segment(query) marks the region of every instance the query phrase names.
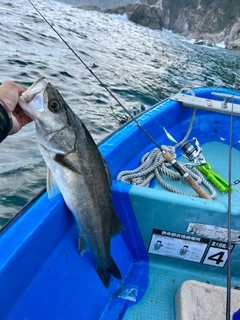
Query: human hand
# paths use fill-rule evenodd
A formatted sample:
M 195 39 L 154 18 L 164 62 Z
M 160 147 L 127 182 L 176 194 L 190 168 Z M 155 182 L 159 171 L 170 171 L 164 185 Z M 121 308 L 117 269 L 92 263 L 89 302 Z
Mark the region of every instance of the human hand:
M 11 113 L 12 119 L 12 128 L 9 134 L 14 134 L 20 130 L 21 128 L 33 120 L 30 117 L 26 115 L 21 107 L 18 103 L 19 96 L 25 91 L 26 91 L 26 88 L 14 82 L 10 81 L 7 81 L 0 85 L 0 98 L 5 104 L 8 109 L 6 111 Z

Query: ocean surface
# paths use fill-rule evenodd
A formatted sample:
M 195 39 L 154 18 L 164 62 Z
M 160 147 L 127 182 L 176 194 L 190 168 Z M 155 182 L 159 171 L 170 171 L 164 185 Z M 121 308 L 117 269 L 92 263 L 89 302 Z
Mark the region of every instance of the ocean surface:
M 219 47 L 213 48 L 197 46 L 170 32 L 153 30 L 131 23 L 123 16 L 111 15 L 81 10 L 75 7 L 54 1 L 32 1 L 35 5 L 82 59 L 133 115 L 143 111 L 164 98 L 179 91 L 182 87 L 197 86 L 209 86 L 224 87 L 239 90 L 240 54 Z M 1 64 L 0 83 L 10 79 L 27 87 L 44 75 L 60 92 L 69 105 L 82 119 L 97 143 L 127 121 L 129 117 L 96 80 L 34 9 L 27 0 L 0 1 L 0 58 Z M 46 179 L 46 168 L 36 143 L 34 126 L 32 122 L 18 133 L 9 137 L 0 144 L 0 227 L 12 217 L 31 199 L 44 188 Z

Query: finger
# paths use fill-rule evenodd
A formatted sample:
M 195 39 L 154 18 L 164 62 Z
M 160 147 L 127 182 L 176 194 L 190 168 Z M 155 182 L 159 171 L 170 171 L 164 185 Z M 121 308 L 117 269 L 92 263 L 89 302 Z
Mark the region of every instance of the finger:
M 14 110 L 14 112 L 18 113 L 19 114 L 24 114 L 24 110 L 22 108 L 19 104 L 17 104 Z
M 19 118 L 21 122 L 22 126 L 22 127 L 29 123 L 33 121 L 30 117 L 25 114 Z
M 12 118 L 17 120 L 17 121 L 21 123 L 19 124 L 23 123 L 23 125 L 24 125 L 30 122 L 31 121 L 33 120 L 22 110 L 19 112 L 13 111 L 12 114 Z
M 27 89 L 27 88 L 18 84 L 17 85 L 17 89 L 20 97 L 22 94 L 22 93 L 26 91 Z
M 26 92 L 27 88 L 23 86 L 12 81 L 7 81 L 3 83 L 2 83 L 1 87 L 5 89 L 6 91 L 11 90 L 16 90 L 20 96 L 25 90 Z
M 17 132 L 24 126 L 29 123 L 33 121 L 30 117 L 25 114 L 24 113 L 21 117 L 20 115 L 14 112 L 12 114 L 12 119 L 13 123 L 11 131 L 10 130 L 9 135 L 15 134 Z

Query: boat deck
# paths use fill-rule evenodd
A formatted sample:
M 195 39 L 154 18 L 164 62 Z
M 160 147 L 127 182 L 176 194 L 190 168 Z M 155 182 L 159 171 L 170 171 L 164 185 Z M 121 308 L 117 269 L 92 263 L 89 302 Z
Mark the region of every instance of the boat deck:
M 128 310 L 123 320 L 137 320 L 154 319 L 175 320 L 176 318 L 175 295 L 182 284 L 189 279 L 202 282 L 203 274 L 197 270 L 193 270 L 191 266 L 187 267 L 180 264 L 173 267 L 171 258 L 171 262 L 163 261 L 160 266 L 151 264 L 149 278 L 149 286 L 143 298 L 139 303 Z M 214 273 L 205 278 L 208 283 L 220 286 L 226 286 L 226 277 L 224 274 L 221 278 L 214 276 Z M 225 320 L 225 316 L 223 319 L 217 319 L 220 320 Z M 204 320 L 207 320 L 207 314 Z M 218 308 L 217 304 L 214 308 Z M 203 320 L 203 319 L 195 319 L 198 320 Z M 222 301 L 218 302 L 222 304 Z
M 175 298 L 177 291 L 184 282 L 190 279 L 212 284 L 226 288 L 227 275 L 225 265 L 226 267 L 227 257 L 223 258 L 225 261 L 209 269 L 206 265 L 202 258 L 193 262 L 194 258 L 189 258 L 189 260 L 180 259 L 169 249 L 159 254 L 152 254 L 153 250 L 150 253 L 151 239 L 151 230 L 155 228 L 172 232 L 176 232 L 183 235 L 187 233 L 197 237 L 202 237 L 211 243 L 211 238 L 216 238 L 221 243 L 227 242 L 227 236 L 226 229 L 218 226 L 226 226 L 227 214 L 228 194 L 217 191 L 217 198 L 213 201 L 214 209 L 207 213 L 206 214 L 204 206 L 209 207 L 209 200 L 196 199 L 190 201 L 189 205 L 185 199 L 188 196 L 177 195 L 165 190 L 156 180 L 152 187 L 155 190 L 151 193 L 151 188 L 135 187 L 132 188 L 132 194 L 131 198 L 140 228 L 144 238 L 146 249 L 149 249 L 150 262 L 149 271 L 149 284 L 146 292 L 143 298 L 139 303 L 128 310 L 124 318 L 125 320 L 154 319 L 174 320 L 176 317 Z M 209 142 L 202 145 L 204 155 L 211 165 L 214 172 L 219 174 L 228 182 L 228 172 L 229 146 L 222 142 Z M 240 189 L 240 184 L 236 184 L 232 193 L 231 192 L 232 206 L 233 226 L 238 224 L 240 214 L 239 209 L 240 199 L 239 195 Z M 232 153 L 232 182 L 239 180 L 239 166 L 238 162 L 240 154 L 239 151 L 233 148 Z M 192 192 L 187 184 L 183 181 L 175 181 L 165 178 L 171 185 L 186 192 Z M 233 263 L 238 264 L 239 249 L 235 246 L 232 256 Z M 240 274 L 234 274 L 232 281 L 232 286 L 240 284 Z M 240 241 L 240 230 L 234 230 L 234 239 L 236 243 Z M 158 198 L 159 190 L 164 194 L 160 201 Z M 159 231 L 159 238 L 164 243 L 165 239 Z M 139 199 L 144 195 L 145 188 L 147 193 L 145 200 Z M 189 227 L 191 223 L 194 227 L 192 233 Z M 192 243 L 192 250 L 199 250 Z M 142 216 L 143 211 L 146 215 L 150 214 L 147 218 Z M 152 207 L 157 208 L 155 213 L 152 212 Z M 179 221 L 179 227 L 176 230 L 176 222 Z M 146 205 L 146 200 L 150 198 L 152 199 Z M 198 201 L 204 203 L 202 208 L 200 202 L 198 208 Z M 186 162 L 181 157 L 177 159 Z M 155 235 L 155 239 L 157 239 L 158 230 Z M 175 245 L 172 239 L 170 245 Z M 164 211 L 169 214 L 165 217 Z M 191 201 L 195 202 L 191 207 Z M 142 192 L 141 197 L 137 194 Z M 186 242 L 189 246 L 191 251 L 191 245 Z M 180 227 L 184 224 L 185 228 Z M 204 250 L 203 258 L 206 253 Z M 148 224 L 148 230 L 145 229 Z M 172 206 L 172 210 L 168 208 Z M 168 213 L 172 211 L 172 215 Z

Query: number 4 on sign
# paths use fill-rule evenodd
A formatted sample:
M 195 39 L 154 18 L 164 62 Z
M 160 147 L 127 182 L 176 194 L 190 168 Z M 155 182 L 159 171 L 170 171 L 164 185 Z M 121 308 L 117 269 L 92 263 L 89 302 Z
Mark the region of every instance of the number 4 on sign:
M 223 255 L 227 252 L 222 251 L 220 252 L 219 252 L 215 254 L 212 254 L 214 255 L 208 257 L 208 260 L 216 261 L 215 262 L 217 265 L 224 261 L 222 258 L 225 256 Z
M 228 251 L 226 250 L 221 249 L 212 247 L 210 247 L 204 260 L 203 263 L 204 264 L 210 265 L 218 267 L 224 267 L 225 263 L 227 262 L 228 256 Z

